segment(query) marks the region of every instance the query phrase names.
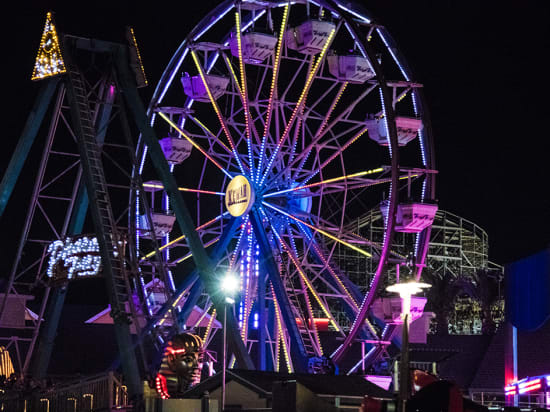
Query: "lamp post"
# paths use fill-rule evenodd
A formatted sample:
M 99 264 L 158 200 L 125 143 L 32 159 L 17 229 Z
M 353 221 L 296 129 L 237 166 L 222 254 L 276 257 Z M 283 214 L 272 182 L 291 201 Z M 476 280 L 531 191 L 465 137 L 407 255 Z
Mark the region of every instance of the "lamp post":
M 421 292 L 424 289 L 432 286 L 428 284 L 414 281 L 392 284 L 385 289 L 389 292 L 398 293 L 401 299 L 402 306 L 401 309 L 401 317 L 403 322 L 402 331 L 402 337 L 401 360 L 399 375 L 398 412 L 406 412 L 406 403 L 408 399 L 409 393 L 409 333 L 411 298 L 414 294 Z
M 223 333 L 223 358 L 222 379 L 221 410 L 224 411 L 225 407 L 226 383 L 227 352 L 227 306 L 235 303 L 235 299 L 234 297 L 240 286 L 240 279 L 231 273 L 227 273 L 221 280 L 221 290 L 224 295 Z

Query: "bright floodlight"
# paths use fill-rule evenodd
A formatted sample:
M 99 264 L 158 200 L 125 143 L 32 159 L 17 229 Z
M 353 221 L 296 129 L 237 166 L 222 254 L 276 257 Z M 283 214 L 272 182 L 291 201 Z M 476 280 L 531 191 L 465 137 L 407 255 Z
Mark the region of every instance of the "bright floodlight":
M 431 285 L 424 283 L 413 281 L 399 283 L 391 285 L 386 288 L 387 291 L 390 292 L 398 293 L 401 299 L 402 303 L 402 308 L 401 313 L 402 319 L 408 319 L 410 314 L 411 298 L 413 295 L 422 291 L 422 289 L 431 287 Z
M 231 298 L 240 288 L 240 279 L 231 273 L 227 273 L 221 280 L 221 289 L 226 297 Z
M 432 286 L 428 284 L 414 281 L 398 283 L 389 286 L 385 289 L 389 292 L 397 293 L 402 297 L 407 295 L 411 296 L 422 291 L 422 289 L 429 288 Z

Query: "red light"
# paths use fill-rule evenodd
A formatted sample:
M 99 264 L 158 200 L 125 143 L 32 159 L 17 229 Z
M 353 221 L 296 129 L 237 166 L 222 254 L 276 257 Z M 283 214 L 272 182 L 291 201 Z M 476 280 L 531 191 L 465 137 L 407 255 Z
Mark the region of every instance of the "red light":
M 169 354 L 176 354 L 185 353 L 186 351 L 186 349 L 172 349 L 171 347 L 167 347 L 166 350 Z
M 313 321 L 315 326 L 318 331 L 328 331 L 329 319 L 327 318 L 314 318 Z M 301 327 L 303 323 L 301 319 L 297 318 L 296 317 L 297 326 Z M 312 326 L 311 321 L 309 318 L 308 323 L 309 328 L 313 327 Z
M 157 393 L 159 394 L 162 399 L 167 399 L 171 396 L 168 393 L 166 379 L 163 375 L 159 374 L 157 374 L 157 376 L 155 380 Z

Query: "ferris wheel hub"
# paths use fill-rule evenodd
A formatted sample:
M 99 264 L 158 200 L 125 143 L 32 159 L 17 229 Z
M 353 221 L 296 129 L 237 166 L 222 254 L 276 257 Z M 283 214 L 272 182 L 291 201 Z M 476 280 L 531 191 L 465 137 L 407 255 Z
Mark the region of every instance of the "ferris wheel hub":
M 225 196 L 225 204 L 228 211 L 233 217 L 239 217 L 249 212 L 255 201 L 255 193 L 253 187 L 245 176 L 241 175 L 236 175 L 229 183 L 226 189 Z

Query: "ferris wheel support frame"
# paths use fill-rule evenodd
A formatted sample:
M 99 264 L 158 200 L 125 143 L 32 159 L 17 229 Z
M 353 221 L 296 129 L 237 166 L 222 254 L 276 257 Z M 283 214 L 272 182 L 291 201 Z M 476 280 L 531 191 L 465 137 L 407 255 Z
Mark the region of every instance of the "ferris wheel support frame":
M 196 265 L 199 276 L 211 298 L 218 313 L 223 313 L 223 300 L 218 290 L 217 280 L 214 267 L 194 227 L 192 218 L 171 172 L 166 158 L 161 148 L 155 132 L 150 125 L 136 88 L 132 87 L 133 77 L 126 64 L 127 60 L 125 50 L 120 49 L 115 62 L 120 74 L 119 80 L 127 103 L 147 147 L 155 169 L 170 199 L 180 229 L 185 235 L 192 253 L 192 257 Z M 229 331 L 229 339 L 240 367 L 248 369 L 255 369 L 252 361 L 240 337 L 234 316 L 229 315 L 227 319 Z
M 260 215 L 259 206 L 254 206 L 251 212 L 251 223 L 263 257 L 262 263 L 267 273 L 275 294 L 288 335 L 298 350 L 292 350 L 291 354 L 295 368 L 300 372 L 307 372 L 308 358 L 297 324 L 295 316 L 292 316 L 292 311 L 288 297 L 285 291 L 281 276 L 274 258 Z M 265 324 L 260 323 L 258 328 L 265 329 Z M 265 365 L 265 349 L 263 349 L 264 357 L 262 361 Z M 265 308 L 260 307 L 259 313 L 264 312 Z
M 26 159 L 43 120 L 48 107 L 59 82 L 59 78 L 53 78 L 45 82 L 41 88 L 29 115 L 22 133 L 12 157 L 0 184 L 0 217 L 2 216 L 18 179 Z

